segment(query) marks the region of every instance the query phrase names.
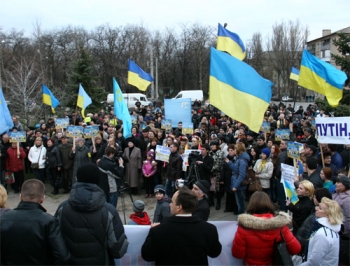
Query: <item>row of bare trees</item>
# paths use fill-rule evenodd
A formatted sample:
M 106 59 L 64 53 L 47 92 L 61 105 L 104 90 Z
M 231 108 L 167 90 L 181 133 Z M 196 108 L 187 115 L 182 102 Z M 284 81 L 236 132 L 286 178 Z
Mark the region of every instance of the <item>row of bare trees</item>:
M 46 84 L 60 101 L 63 107 L 69 106 L 76 97 L 78 90 L 77 81 L 84 83 L 89 75 L 88 93 L 102 88 L 102 92 L 97 94 L 105 100 L 105 95 L 112 92 L 112 77 L 116 77 L 121 87 L 124 92 L 136 92 L 137 89 L 127 84 L 127 59 L 132 59 L 146 71 L 150 71 L 150 49 L 153 49 L 153 61 L 157 60 L 158 70 L 158 84 L 160 97 L 172 96 L 181 90 L 201 89 L 208 95 L 209 71 L 209 54 L 210 46 L 216 46 L 216 27 L 196 24 L 192 25 L 182 25 L 180 31 L 168 28 L 162 31 L 151 32 L 142 25 L 128 25 L 116 27 L 107 24 L 99 26 L 89 32 L 85 29 L 68 26 L 62 29 L 42 32 L 40 24 L 36 24 L 30 37 L 21 31 L 15 30 L 7 31 L 0 28 L 0 61 L 1 85 L 4 91 L 6 99 L 10 101 L 10 110 L 27 120 L 27 124 L 31 123 L 31 117 L 37 118 L 43 115 L 43 110 L 41 102 L 41 83 Z M 264 39 L 260 33 L 254 33 L 251 40 L 247 44 L 247 57 L 245 61 L 256 69 L 263 76 L 275 82 L 274 94 L 279 96 L 286 93 L 292 96 L 296 95 L 296 84 L 291 83 L 289 76 L 291 66 L 298 66 L 301 59 L 301 53 L 308 34 L 307 28 L 302 27 L 299 21 L 287 23 L 283 22 L 272 26 L 272 33 Z M 90 59 L 85 61 L 80 56 L 85 53 Z M 88 73 L 84 64 L 90 64 Z M 59 107 L 58 112 L 65 110 Z

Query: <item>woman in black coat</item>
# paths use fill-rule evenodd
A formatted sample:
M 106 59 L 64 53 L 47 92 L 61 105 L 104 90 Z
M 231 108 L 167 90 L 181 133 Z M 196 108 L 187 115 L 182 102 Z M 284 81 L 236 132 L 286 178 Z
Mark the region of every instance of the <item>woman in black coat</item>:
M 54 138 L 50 138 L 47 142 L 46 163 L 46 167 L 51 178 L 53 187 L 54 187 L 54 191 L 50 193 L 54 195 L 58 194 L 59 188 L 59 182 L 56 182 L 57 180 L 58 173 L 61 169 L 62 163 L 59 149 L 55 146 L 55 142 Z
M 225 208 L 224 212 L 232 212 L 236 215 L 238 210 L 237 206 L 234 192 L 232 192 L 231 187 L 231 183 L 232 171 L 228 164 L 223 164 L 220 177 L 220 183 L 222 182 L 224 183 L 224 187 L 226 194 L 226 201 Z M 228 153 L 229 153 L 227 157 L 229 160 L 234 162 L 235 158 L 235 151 L 234 146 L 235 145 L 231 144 L 228 147 Z

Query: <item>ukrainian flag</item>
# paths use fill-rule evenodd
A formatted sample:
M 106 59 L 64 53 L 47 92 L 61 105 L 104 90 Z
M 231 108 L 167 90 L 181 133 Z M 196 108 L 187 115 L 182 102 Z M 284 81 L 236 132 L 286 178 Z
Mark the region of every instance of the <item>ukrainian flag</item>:
M 135 63 L 131 60 L 129 58 L 128 63 L 128 84 L 132 85 L 136 87 L 140 90 L 142 91 L 146 91 L 147 87 L 152 83 L 154 79 L 153 78 L 150 74 L 144 71 Z
M 42 85 L 43 97 L 43 103 L 47 105 L 51 106 L 52 113 L 55 113 L 55 110 L 54 110 L 60 103 L 54 96 L 47 86 L 46 87 L 43 83 Z
M 262 124 L 265 111 L 269 105 L 271 100 L 273 83 L 270 81 L 261 77 L 251 66 L 224 52 L 218 51 L 214 48 L 211 48 L 210 65 L 209 102 L 213 105 L 218 108 L 230 117 L 242 122 L 248 126 L 253 132 L 258 132 Z
M 300 70 L 297 69 L 293 67 L 292 68 L 290 75 L 290 79 L 297 81 L 299 80 L 299 78 Z
M 81 108 L 82 117 L 85 118 L 85 115 L 84 115 L 86 107 L 92 103 L 92 101 L 91 99 L 85 91 L 81 84 L 79 84 L 79 91 L 77 101 L 77 106 Z
M 287 197 L 288 197 L 293 204 L 296 204 L 299 200 L 294 188 L 290 183 L 283 179 L 283 185 L 285 190 L 286 196 Z
M 338 105 L 340 100 L 342 99 L 343 93 L 342 89 L 347 78 L 346 74 L 344 72 L 337 69 L 330 64 L 325 62 L 314 56 L 305 49 L 302 56 L 302 59 L 298 84 L 299 85 L 310 90 L 312 90 L 326 96 L 330 106 L 335 107 Z
M 242 60 L 244 59 L 246 54 L 245 47 L 242 41 L 239 36 L 235 33 L 231 32 L 226 29 L 220 24 L 218 24 L 217 50 L 218 50 L 226 52 L 239 59 Z
M 114 113 L 117 117 L 123 121 L 123 135 L 126 139 L 127 138 L 131 136 L 131 129 L 132 125 L 131 118 L 130 114 L 128 110 L 127 104 L 124 98 L 121 90 L 120 87 L 115 78 L 113 78 L 113 82 L 114 102 Z

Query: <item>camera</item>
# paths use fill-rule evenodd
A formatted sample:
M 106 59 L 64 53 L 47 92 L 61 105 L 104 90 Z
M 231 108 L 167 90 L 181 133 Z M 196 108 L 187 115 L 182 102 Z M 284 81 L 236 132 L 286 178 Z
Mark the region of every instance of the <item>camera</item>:
M 188 160 L 190 164 L 197 161 L 197 160 L 201 159 L 201 155 L 200 151 L 193 151 L 189 154 L 188 159 Z
M 179 180 L 176 180 L 176 186 L 179 188 L 183 187 L 185 184 L 185 180 L 181 179 L 177 179 Z

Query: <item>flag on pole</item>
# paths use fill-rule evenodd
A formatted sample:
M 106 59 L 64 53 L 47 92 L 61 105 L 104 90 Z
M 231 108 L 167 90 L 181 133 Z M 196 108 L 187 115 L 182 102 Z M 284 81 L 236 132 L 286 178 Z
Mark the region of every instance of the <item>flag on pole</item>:
M 300 70 L 296 69 L 297 68 L 292 67 L 290 75 L 290 79 L 297 81 L 299 80 L 299 76 Z
M 290 183 L 283 179 L 282 178 L 283 182 L 283 185 L 285 190 L 286 196 L 287 197 L 290 199 L 291 203 L 296 204 L 299 200 L 294 188 Z
M 219 109 L 232 118 L 246 124 L 253 132 L 259 132 L 260 128 L 262 124 L 265 112 L 270 103 L 272 95 L 272 82 L 260 76 L 252 67 L 240 60 L 224 52 L 219 51 L 211 47 L 210 58 L 210 70 L 209 93 L 209 100 L 211 104 Z
M 92 103 L 92 101 L 91 99 L 85 91 L 81 84 L 79 84 L 79 91 L 77 101 L 77 106 L 81 108 L 82 117 L 85 118 L 85 111 L 86 107 Z
M 128 84 L 132 85 L 136 87 L 140 90 L 142 91 L 146 91 L 147 87 L 152 83 L 154 79 L 153 78 L 150 74 L 144 71 L 135 63 L 131 60 L 129 58 L 128 63 Z
M 13 121 L 11 116 L 6 102 L 3 93 L 1 86 L 0 89 L 0 134 L 1 134 L 8 131 L 9 130 L 14 127 Z
M 217 50 L 223 51 L 228 53 L 237 58 L 240 60 L 242 60 L 245 58 L 246 54 L 245 46 L 240 38 L 236 33 L 228 31 L 226 28 L 224 28 L 219 22 L 218 27 L 217 48 Z
M 330 106 L 334 107 L 338 106 L 339 102 L 343 96 L 343 90 L 344 84 L 347 79 L 347 75 L 343 71 L 339 70 L 330 64 L 314 56 L 305 49 L 302 55 L 302 59 L 298 84 L 299 85 L 307 89 L 315 91 L 327 97 L 327 100 Z
M 131 118 L 130 114 L 128 110 L 127 104 L 123 96 L 123 94 L 118 83 L 117 82 L 115 78 L 113 78 L 113 82 L 114 102 L 114 114 L 115 114 L 117 118 L 121 119 L 123 122 L 123 135 L 126 139 L 127 138 L 131 136 L 131 131 L 132 125 Z
M 61 103 L 55 97 L 46 85 L 42 84 L 43 96 L 43 103 L 47 105 L 51 106 L 52 113 L 55 113 L 55 108 Z

